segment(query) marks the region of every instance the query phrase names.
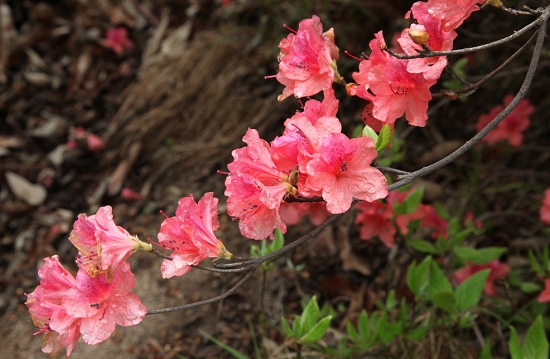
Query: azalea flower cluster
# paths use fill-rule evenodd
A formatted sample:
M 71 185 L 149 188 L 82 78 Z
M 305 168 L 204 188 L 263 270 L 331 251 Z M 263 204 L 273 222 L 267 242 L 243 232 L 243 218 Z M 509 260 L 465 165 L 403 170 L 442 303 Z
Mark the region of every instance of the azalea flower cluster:
M 403 202 L 407 196 L 411 194 L 412 190 L 405 192 L 391 192 L 387 197 L 385 202 L 380 201 L 368 202 L 360 202 L 355 206 L 359 211 L 355 221 L 360 227 L 360 238 L 366 240 L 372 239 L 377 236 L 388 247 L 392 247 L 395 243 L 395 237 L 397 233 L 397 228 L 403 236 L 409 233 L 409 224 L 414 221 L 420 221 L 419 226 L 431 229 L 431 234 L 434 239 L 440 236 L 446 237 L 448 225 L 447 221 L 437 214 L 434 206 L 427 204 L 419 204 L 414 212 L 407 214 L 396 214 L 394 210 L 395 206 Z
M 75 277 L 62 266 L 57 255 L 44 259 L 45 263 L 39 270 L 40 284 L 33 293 L 28 294 L 26 303 L 34 323 L 45 336 L 45 341 L 41 351 L 51 354 L 65 347 L 69 356 L 72 352 L 80 335 L 87 344 L 93 345 L 106 340 L 113 332 L 116 324 L 123 326 L 135 325 L 142 321 L 146 311 L 138 296 L 131 291 L 135 285 L 135 278 L 127 261 L 131 254 L 138 250 L 150 251 L 152 246 L 131 235 L 124 229 L 114 223 L 110 206 L 100 208 L 96 214 L 88 217 L 83 214 L 79 215 L 68 238 L 79 251 L 77 261 L 79 270 Z
M 396 119 L 405 114 L 409 124 L 416 126 L 426 126 L 428 103 L 431 99 L 430 87 L 436 83 L 447 63 L 446 56 L 417 58 L 405 60 L 397 58 L 384 51 L 387 47 L 381 30 L 370 43 L 371 55 L 360 62 L 358 72 L 352 73 L 356 83 L 347 85 L 348 93 L 365 99 L 371 102 L 364 110 L 363 118 L 368 125 L 377 131 L 384 123 L 393 126 Z M 454 1 L 442 0 L 430 0 L 426 2 L 415 2 L 405 17 L 411 22 L 410 28 L 404 29 L 398 38 L 395 51 L 414 56 L 427 49 L 434 51 L 447 51 L 453 49 L 453 41 L 457 35 L 455 30 L 473 12 L 480 8 L 476 5 L 485 1 L 473 0 Z
M 142 321 L 146 311 L 138 296 L 131 291 L 135 285 L 135 278 L 127 261 L 131 254 L 138 250 L 153 251 L 152 245 L 141 241 L 113 222 L 111 206 L 100 207 L 95 215 L 87 216 L 83 214 L 79 215 L 68 238 L 79 251 L 76 261 L 79 269 L 76 278 L 61 265 L 57 256 L 45 259 L 45 264 L 39 269 L 40 285 L 31 293 L 27 295 L 27 305 L 34 323 L 45 336 L 45 340 L 42 350 L 46 353 L 53 353 L 63 348 L 67 348 L 67 356 L 72 353 L 80 335 L 87 344 L 94 345 L 107 339 L 113 332 L 116 324 L 123 326 L 135 325 Z M 162 247 L 173 251 L 170 259 L 164 259 L 161 265 L 161 271 L 164 278 L 183 275 L 205 258 L 232 258 L 230 254 L 213 233 L 220 226 L 217 218 L 218 200 L 209 191 L 196 204 L 192 195 L 180 199 L 175 217 L 167 217 L 162 224 L 158 235 L 159 243 Z
M 381 30 L 369 44 L 372 51 L 370 57 L 362 59 L 359 65 L 359 71 L 354 73 L 353 77 L 356 82 L 347 85 L 348 94 L 367 99 L 370 103 L 365 109 L 363 117 L 369 126 L 378 131 L 385 124 L 393 125 L 396 119 L 405 114 L 410 125 L 421 126 L 426 125 L 428 103 L 431 98 L 430 87 L 436 83 L 447 63 L 446 56 L 427 57 L 405 60 L 396 58 L 383 50 L 387 47 Z M 338 56 L 337 48 L 334 44 L 334 34 L 332 29 L 324 33 L 318 17 L 301 21 L 297 32 L 291 34 L 279 44 L 281 50 L 279 71 L 276 77 L 286 87 L 278 98 L 281 100 L 293 94 L 297 97 L 311 96 L 320 91 L 330 88 L 333 82 L 341 83 L 342 79 L 338 73 L 336 63 Z M 397 51 L 410 55 L 415 55 L 427 49 L 434 51 L 444 51 L 451 50 L 457 34 L 455 30 L 473 12 L 479 9 L 478 4 L 486 1 L 474 0 L 450 1 L 446 0 L 430 0 L 426 2 L 415 2 L 405 17 L 411 21 L 410 28 L 404 29 L 397 40 Z
M 234 161 L 227 165 L 230 173 L 226 180 L 227 213 L 240 220 L 239 226 L 243 236 L 258 240 L 273 236 L 274 228 L 286 233 L 286 226 L 281 217 L 281 204 L 286 200 L 318 199 L 326 201 L 326 210 L 333 214 L 346 212 L 351 206 L 354 199 L 372 202 L 388 195 L 386 177 L 378 170 L 370 165 L 377 155 L 373 139 L 369 137 L 349 138 L 341 132 L 341 124 L 336 115 L 338 104 L 332 89 L 325 89 L 323 102 L 311 99 L 305 103 L 304 109 L 285 121 L 285 132 L 270 143 L 260 138 L 257 130 L 249 129 L 243 139 L 248 146 L 232 151 Z

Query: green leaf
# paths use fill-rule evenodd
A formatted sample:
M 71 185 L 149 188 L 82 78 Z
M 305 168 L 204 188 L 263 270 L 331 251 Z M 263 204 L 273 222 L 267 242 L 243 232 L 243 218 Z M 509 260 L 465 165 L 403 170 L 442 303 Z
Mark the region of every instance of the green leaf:
M 350 338 L 355 342 L 359 341 L 359 336 L 351 321 L 348 321 L 346 324 L 347 333 Z
M 416 261 L 412 263 L 407 274 L 407 283 L 411 291 L 417 296 L 421 296 L 425 291 L 429 283 L 430 279 L 430 270 L 431 256 L 427 256 L 420 264 L 416 265 Z
M 302 325 L 301 326 L 302 331 L 300 336 L 302 336 L 306 333 L 310 331 L 310 330 L 317 321 L 320 315 L 320 310 L 316 300 L 316 296 L 313 296 L 305 308 L 301 316 L 300 320 Z
M 317 341 L 323 337 L 326 333 L 332 319 L 332 315 L 330 315 L 323 318 L 314 325 L 300 340 L 303 343 L 313 343 Z
M 531 265 L 533 271 L 542 276 L 544 275 L 544 270 L 543 270 L 541 265 L 537 259 L 533 251 L 531 250 L 529 250 L 528 255 L 529 261 Z
M 395 308 L 397 304 L 397 302 L 395 296 L 395 290 L 391 290 L 388 294 L 386 301 L 386 308 L 387 310 L 391 310 Z
M 250 358 L 236 349 L 222 342 L 211 336 L 203 330 L 199 329 L 199 332 L 204 336 L 213 342 L 233 355 L 235 358 L 240 359 L 250 359 Z
M 527 294 L 536 293 L 541 291 L 542 289 L 542 287 L 538 284 L 531 282 L 524 282 L 520 284 L 520 287 L 521 291 Z
M 460 258 L 464 260 L 468 260 L 475 264 L 485 264 L 489 262 L 498 259 L 505 251 L 506 253 L 507 248 L 493 247 L 485 248 L 481 249 L 477 249 L 469 247 L 455 247 L 453 250 L 456 255 Z
M 416 211 L 422 199 L 423 195 L 423 189 L 421 188 L 412 192 L 400 203 L 394 203 L 393 210 L 395 214 L 410 214 Z
M 418 341 L 422 340 L 425 336 L 429 328 L 426 326 L 421 326 L 411 330 L 406 334 L 406 338 L 410 339 L 411 340 Z
M 441 292 L 453 292 L 453 288 L 451 284 L 439 267 L 436 261 L 431 261 L 430 278 L 428 288 L 428 293 L 433 296 L 434 295 Z
M 270 245 L 270 253 L 271 253 L 283 247 L 284 245 L 284 236 L 280 229 L 275 229 L 274 234 L 274 239 Z
M 294 337 L 294 333 L 292 329 L 290 327 L 288 323 L 284 317 L 281 317 L 282 324 L 283 326 L 283 330 L 286 335 L 290 337 Z
M 419 239 L 410 239 L 406 241 L 407 245 L 408 245 L 417 250 L 421 252 L 433 254 L 437 254 L 437 250 L 435 246 L 431 243 L 427 241 Z
M 509 346 L 510 354 L 512 359 L 523 359 L 523 357 L 518 335 L 516 329 L 512 326 L 510 326 L 511 334 L 510 333 Z
M 545 332 L 543 323 L 542 316 L 538 316 L 535 321 L 528 330 L 525 339 L 522 350 L 523 358 L 526 359 L 545 359 L 549 358 L 549 344 Z
M 483 349 L 480 354 L 479 353 L 478 359 L 491 359 L 491 345 L 489 340 L 488 340 L 485 345 Z
M 376 141 L 375 148 L 376 151 L 378 152 L 383 149 L 387 147 L 389 145 L 391 138 L 391 127 L 387 124 L 385 124 L 382 128 L 378 137 Z
M 447 291 L 439 292 L 432 296 L 433 303 L 442 309 L 451 314 L 457 313 L 456 300 L 454 293 Z
M 375 144 L 379 140 L 379 136 L 378 135 L 370 126 L 366 125 L 365 126 L 362 132 L 362 136 L 365 137 L 369 137 L 373 139 Z M 375 147 L 376 149 L 376 146 Z
M 395 324 L 389 323 L 387 318 L 387 314 L 384 312 L 381 316 L 376 325 L 376 333 L 380 340 L 383 344 L 387 343 L 391 341 L 399 334 L 400 330 Z
M 456 302 L 457 306 L 460 311 L 465 311 L 470 309 L 477 305 L 480 299 L 484 289 L 485 283 L 491 270 L 489 269 L 485 269 L 474 274 L 459 285 L 456 290 Z
M 368 316 L 365 310 L 363 309 L 360 314 L 358 321 L 358 329 L 360 337 L 365 341 L 369 338 L 371 334 L 371 330 L 369 324 Z

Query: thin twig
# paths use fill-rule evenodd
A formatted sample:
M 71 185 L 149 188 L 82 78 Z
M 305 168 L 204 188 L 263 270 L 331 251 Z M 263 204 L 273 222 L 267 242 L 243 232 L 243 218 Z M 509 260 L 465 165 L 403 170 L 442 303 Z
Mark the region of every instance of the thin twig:
M 151 310 L 146 313 L 148 315 L 158 314 L 178 311 L 192 308 L 212 303 L 219 301 L 227 297 L 232 294 L 244 283 L 249 279 L 250 279 L 256 268 L 254 266 L 239 282 L 225 293 L 221 295 L 205 300 L 184 305 L 180 306 L 160 309 L 155 310 Z
M 520 89 L 514 98 L 502 112 L 497 116 L 483 129 L 458 149 L 448 156 L 430 165 L 413 172 L 408 175 L 399 176 L 399 180 L 388 187 L 388 192 L 402 187 L 410 183 L 417 178 L 424 176 L 437 170 L 456 160 L 456 159 L 469 150 L 480 141 L 512 111 L 525 96 L 531 84 L 535 74 L 537 65 L 540 58 L 546 32 L 545 30 L 548 19 L 550 16 L 550 7 L 547 7 L 545 12 L 541 16 L 541 28 L 537 35 L 537 39 L 527 74 Z
M 399 54 L 394 52 L 385 46 L 381 49 L 395 57 L 401 59 L 410 59 L 431 57 L 440 56 L 447 56 L 468 53 L 491 48 L 510 41 L 519 37 L 531 29 L 547 21 L 542 19 L 548 12 L 549 6 L 542 15 L 534 21 L 523 28 L 504 38 L 487 44 L 468 48 L 446 51 L 433 51 L 417 50 L 421 52 L 415 55 Z

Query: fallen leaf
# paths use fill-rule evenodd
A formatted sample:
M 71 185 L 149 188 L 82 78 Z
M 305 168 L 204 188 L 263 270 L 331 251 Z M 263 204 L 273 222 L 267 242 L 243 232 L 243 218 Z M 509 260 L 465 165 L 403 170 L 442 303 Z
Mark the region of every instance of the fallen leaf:
M 15 173 L 8 171 L 6 174 L 6 179 L 9 187 L 13 193 L 16 197 L 22 200 L 26 203 L 33 206 L 37 206 L 43 203 L 47 197 L 47 193 L 46 189 L 42 186 L 38 184 L 33 184 L 23 177 Z

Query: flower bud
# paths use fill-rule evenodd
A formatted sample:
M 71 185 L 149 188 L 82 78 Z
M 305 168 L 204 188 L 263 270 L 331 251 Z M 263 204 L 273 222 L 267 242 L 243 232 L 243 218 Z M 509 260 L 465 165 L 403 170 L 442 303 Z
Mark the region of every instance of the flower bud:
M 419 45 L 423 45 L 427 43 L 429 40 L 429 35 L 425 30 L 412 28 L 410 29 L 409 29 L 408 33 L 413 42 Z

